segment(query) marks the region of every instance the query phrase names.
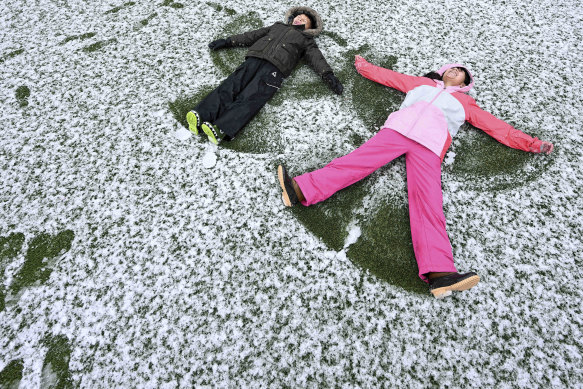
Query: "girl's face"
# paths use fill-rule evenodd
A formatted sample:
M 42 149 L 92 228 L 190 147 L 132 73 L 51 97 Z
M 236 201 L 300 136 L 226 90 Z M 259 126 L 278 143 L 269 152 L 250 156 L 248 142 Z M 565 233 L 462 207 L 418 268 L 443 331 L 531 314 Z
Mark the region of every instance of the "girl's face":
M 448 86 L 458 86 L 462 87 L 466 85 L 464 82 L 466 75 L 465 71 L 459 67 L 453 67 L 444 72 L 442 79 Z
M 308 16 L 304 14 L 298 14 L 293 20 L 292 24 L 295 25 L 305 25 L 305 29 L 307 30 L 311 28 L 311 22 Z

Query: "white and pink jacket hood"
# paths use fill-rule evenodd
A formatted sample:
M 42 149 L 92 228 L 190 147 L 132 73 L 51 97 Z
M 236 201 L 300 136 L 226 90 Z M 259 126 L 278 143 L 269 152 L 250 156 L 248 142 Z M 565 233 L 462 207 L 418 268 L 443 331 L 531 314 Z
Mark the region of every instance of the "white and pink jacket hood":
M 471 80 L 469 85 L 462 87 L 457 86 L 445 88 L 442 81 L 428 78 L 406 75 L 373 65 L 360 56 L 356 56 L 355 67 L 361 75 L 371 80 L 406 93 L 406 97 L 399 110 L 389 116 L 383 126 L 394 130 L 426 147 L 443 159 L 450 144 L 462 124 L 467 121 L 472 125 L 486 132 L 500 142 L 510 147 L 526 151 L 538 152 L 542 142 L 537 138 L 533 138 L 478 107 L 475 100 L 465 93 L 473 87 L 474 79 L 467 67 L 459 64 L 447 64 L 436 72 L 441 75 L 447 70 L 453 67 L 462 67 L 467 70 Z

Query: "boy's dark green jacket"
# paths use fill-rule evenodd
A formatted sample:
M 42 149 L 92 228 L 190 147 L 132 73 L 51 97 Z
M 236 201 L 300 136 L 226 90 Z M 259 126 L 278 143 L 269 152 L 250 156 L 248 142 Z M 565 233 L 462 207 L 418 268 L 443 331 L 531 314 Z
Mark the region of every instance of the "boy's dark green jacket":
M 287 11 L 285 17 L 286 23 L 278 22 L 270 26 L 229 37 L 232 46 L 251 46 L 245 57 L 255 57 L 264 59 L 276 66 L 287 78 L 290 74 L 300 59 L 304 57 L 309 66 L 321 76 L 332 71 L 318 47 L 314 39 L 322 30 L 322 20 L 316 11 L 308 7 L 293 7 Z M 292 26 L 293 17 L 304 13 L 312 19 L 312 27 L 305 31 L 303 26 Z

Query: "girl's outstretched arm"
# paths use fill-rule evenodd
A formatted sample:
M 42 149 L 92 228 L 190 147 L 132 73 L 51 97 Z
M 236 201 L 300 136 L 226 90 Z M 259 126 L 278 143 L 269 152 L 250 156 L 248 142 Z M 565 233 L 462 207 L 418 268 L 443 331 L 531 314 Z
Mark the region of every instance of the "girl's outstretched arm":
M 398 90 L 405 93 L 421 85 L 428 85 L 435 86 L 435 82 L 427 78 L 407 75 L 374 65 L 365 60 L 362 56 L 356 55 L 355 58 L 355 65 L 357 72 L 366 78 L 381 84 Z
M 464 94 L 467 105 L 465 103 L 466 113 L 466 120 L 472 125 L 482 130 L 494 138 L 501 143 L 513 148 L 529 152 L 550 154 L 554 150 L 554 145 L 550 142 L 542 141 L 536 137 L 532 137 L 519 130 L 488 112 L 481 109 L 476 103 L 474 99 Z

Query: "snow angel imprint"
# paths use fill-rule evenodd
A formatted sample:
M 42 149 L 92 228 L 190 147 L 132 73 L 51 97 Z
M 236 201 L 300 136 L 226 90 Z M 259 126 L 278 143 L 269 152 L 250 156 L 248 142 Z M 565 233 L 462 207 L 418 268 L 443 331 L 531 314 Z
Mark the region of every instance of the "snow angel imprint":
M 336 94 L 342 94 L 343 87 L 319 49 L 314 38 L 320 34 L 323 28 L 322 20 L 316 11 L 308 7 L 293 7 L 285 13 L 285 23 L 278 22 L 270 26 L 210 42 L 209 47 L 213 50 L 227 47 L 242 46 L 250 46 L 245 61 L 226 79 L 200 102 L 186 117 L 190 130 L 197 135 L 201 129 L 211 143 L 218 144 L 222 141 L 232 139 L 260 110 L 280 88 L 285 78 L 289 76 L 301 58 L 305 58 L 310 67 L 321 77 Z
M 474 86 L 473 76 L 466 66 L 455 64 L 446 65 L 437 71 L 422 77 L 406 75 L 371 64 L 361 57 L 356 55 L 355 66 L 361 76 L 407 94 L 399 110 L 389 116 L 379 132 L 356 150 L 331 162 L 323 168 L 291 178 L 282 164 L 277 168 L 284 204 L 289 207 L 299 203 L 308 206 L 323 201 L 338 191 L 360 180 L 401 155 L 405 154 L 411 232 L 415 256 L 418 264 L 420 278 L 429 283 L 430 292 L 437 298 L 448 296 L 454 291 L 466 290 L 476 286 L 480 279 L 476 272 L 458 273 L 454 263 L 452 249 L 446 230 L 446 222 L 443 210 L 441 179 L 441 162 L 455 135 L 462 124 L 467 121 L 509 147 L 535 153 L 552 153 L 553 144 L 533 138 L 478 107 L 475 100 L 465 93 Z

